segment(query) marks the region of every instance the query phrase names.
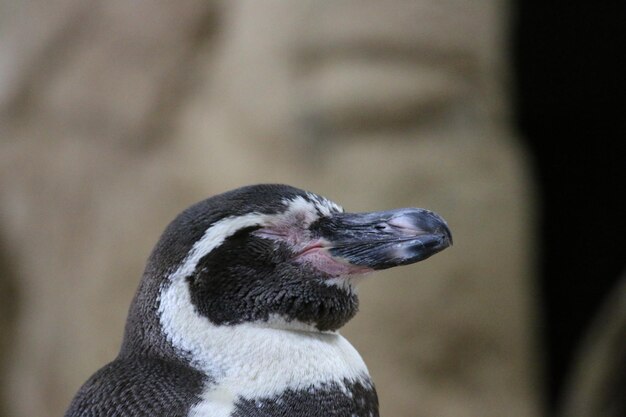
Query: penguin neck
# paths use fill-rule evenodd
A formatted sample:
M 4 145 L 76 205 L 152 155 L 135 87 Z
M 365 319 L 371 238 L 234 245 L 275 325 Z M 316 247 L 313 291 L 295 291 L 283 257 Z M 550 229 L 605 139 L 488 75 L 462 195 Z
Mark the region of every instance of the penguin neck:
M 281 329 L 335 331 L 348 322 L 358 312 L 358 296 L 349 278 L 325 279 L 319 276 L 304 274 L 298 270 L 266 275 L 252 276 L 245 269 L 240 275 L 230 270 L 223 274 L 213 268 L 210 273 L 197 273 L 192 279 L 176 277 L 171 282 L 182 279 L 186 280 L 191 303 L 199 315 L 217 325 L 230 325 L 255 322 L 264 327 L 272 327 Z
M 189 289 L 184 280 L 173 281 L 160 295 L 159 318 L 161 328 L 171 346 L 179 352 L 183 352 L 190 365 L 220 384 L 233 384 L 233 392 L 253 396 L 259 395 L 260 389 L 278 392 L 287 389 L 331 383 L 342 384 L 346 381 L 367 380 L 368 374 L 367 369 L 360 356 L 347 340 L 335 331 L 320 331 L 306 324 L 297 325 L 293 322 L 284 322 L 278 316 L 263 322 L 246 322 L 230 325 L 217 325 L 198 313 L 191 302 Z

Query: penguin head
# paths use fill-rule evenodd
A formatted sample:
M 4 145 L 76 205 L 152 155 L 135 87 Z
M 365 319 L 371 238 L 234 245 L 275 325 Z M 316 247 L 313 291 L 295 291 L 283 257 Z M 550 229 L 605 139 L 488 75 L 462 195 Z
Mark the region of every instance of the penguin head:
M 335 331 L 355 315 L 358 307 L 358 299 L 354 287 L 357 277 L 372 271 L 418 262 L 448 247 L 452 241 L 450 232 L 444 220 L 432 211 L 413 208 L 367 213 L 346 213 L 340 206 L 321 196 L 285 185 L 255 185 L 241 188 L 212 197 L 185 210 L 167 227 L 149 260 L 145 279 L 157 280 L 162 291 L 174 283 L 185 286 L 195 313 L 217 326 L 253 322 L 263 326 L 324 331 Z M 170 303 L 168 308 L 177 308 Z

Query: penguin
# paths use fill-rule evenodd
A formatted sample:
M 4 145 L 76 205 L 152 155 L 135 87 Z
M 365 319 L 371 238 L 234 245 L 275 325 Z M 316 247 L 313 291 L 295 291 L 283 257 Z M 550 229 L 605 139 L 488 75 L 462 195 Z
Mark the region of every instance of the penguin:
M 378 398 L 366 366 L 359 354 L 337 331 L 358 312 L 357 282 L 368 272 L 419 262 L 452 245 L 451 233 L 444 219 L 430 210 L 411 208 L 365 213 L 347 213 L 337 204 L 316 194 L 285 185 L 265 184 L 243 187 L 208 198 L 183 211 L 166 228 L 149 257 L 142 280 L 130 307 L 121 348 L 117 358 L 90 377 L 73 399 L 64 417 L 378 417 Z

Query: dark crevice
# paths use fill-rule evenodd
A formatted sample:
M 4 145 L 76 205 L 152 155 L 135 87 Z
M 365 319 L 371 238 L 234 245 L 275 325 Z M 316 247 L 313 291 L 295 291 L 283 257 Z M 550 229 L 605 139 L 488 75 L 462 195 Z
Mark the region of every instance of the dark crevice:
M 0 387 L 5 387 L 8 385 L 7 376 L 7 368 L 12 346 L 11 341 L 16 340 L 16 323 L 19 300 L 18 293 L 15 267 L 11 261 L 12 257 L 1 235 L 0 236 Z M 3 390 L 0 394 L 0 415 L 5 416 L 9 415 L 7 403 L 6 392 Z
M 516 89 L 516 122 L 534 158 L 542 207 L 540 230 L 541 240 L 540 288 L 542 292 L 543 336 L 546 348 L 546 359 L 550 405 L 555 406 L 562 395 L 563 386 L 573 366 L 574 355 L 599 308 L 615 284 L 625 266 L 624 251 L 626 247 L 626 203 L 621 196 L 626 188 L 624 169 L 626 165 L 626 119 L 623 114 L 626 107 L 626 92 L 624 88 L 626 37 L 626 2 L 571 2 L 517 1 L 513 48 Z

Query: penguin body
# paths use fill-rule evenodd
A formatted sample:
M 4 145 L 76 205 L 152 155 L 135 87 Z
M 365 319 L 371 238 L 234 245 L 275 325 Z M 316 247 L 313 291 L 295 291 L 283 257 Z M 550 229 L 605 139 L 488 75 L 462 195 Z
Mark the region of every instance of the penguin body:
M 173 362 L 150 358 L 118 358 L 95 373 L 78 392 L 66 414 L 73 417 L 153 416 L 187 416 L 191 405 L 197 401 L 202 391 L 206 376 L 190 367 Z
M 374 213 L 350 214 L 323 197 L 284 185 L 260 185 L 244 187 L 205 200 L 184 211 L 168 226 L 151 255 L 130 310 L 120 355 L 86 381 L 70 405 L 65 417 L 161 416 L 200 417 L 378 417 L 378 399 L 364 362 L 351 344 L 336 331 L 354 316 L 359 306 L 354 286 L 358 277 L 370 271 L 420 261 L 452 244 L 449 230 L 440 216 L 423 209 L 404 209 Z

